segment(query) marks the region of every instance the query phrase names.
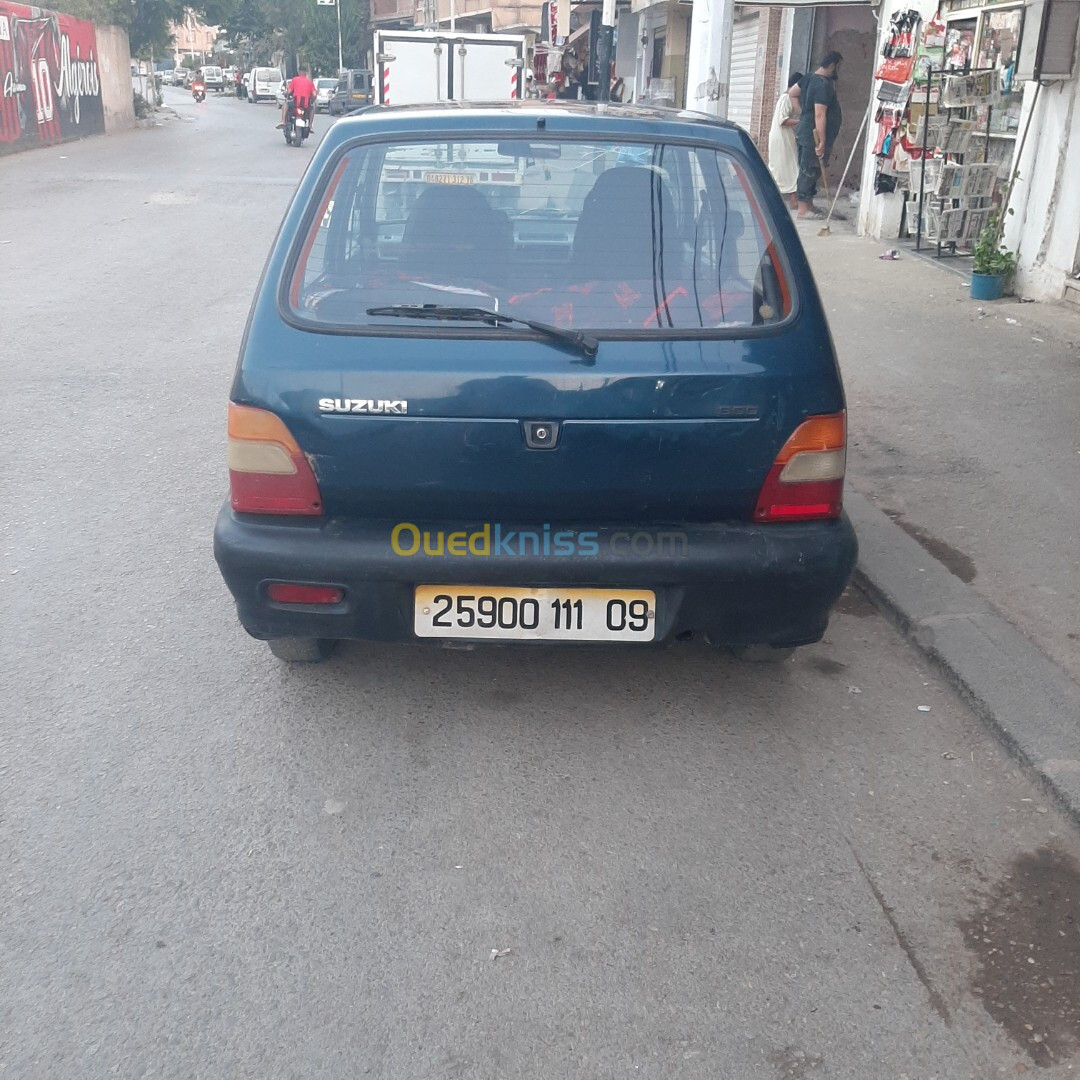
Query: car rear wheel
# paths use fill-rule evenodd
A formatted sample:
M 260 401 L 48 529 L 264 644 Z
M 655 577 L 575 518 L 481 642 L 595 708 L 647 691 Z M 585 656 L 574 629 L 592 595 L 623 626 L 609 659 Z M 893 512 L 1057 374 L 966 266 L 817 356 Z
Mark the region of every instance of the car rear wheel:
M 795 651 L 795 647 L 777 647 L 766 644 L 731 646 L 729 651 L 738 659 L 747 663 L 765 664 L 781 663 L 790 659 Z
M 335 639 L 326 639 L 291 637 L 270 639 L 267 643 L 273 655 L 281 660 L 292 663 L 318 663 L 330 656 L 337 644 Z

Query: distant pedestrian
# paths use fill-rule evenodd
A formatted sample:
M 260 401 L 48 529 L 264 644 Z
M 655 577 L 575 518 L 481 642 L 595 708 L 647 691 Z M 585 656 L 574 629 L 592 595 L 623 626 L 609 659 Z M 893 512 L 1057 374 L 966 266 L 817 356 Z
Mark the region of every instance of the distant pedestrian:
M 795 131 L 799 118 L 799 105 L 790 92 L 804 77 L 801 72 L 794 72 L 789 79 L 787 91 L 781 94 L 777 100 L 769 132 L 768 151 L 768 165 L 781 193 L 788 197 L 789 205 L 793 208 L 797 207 L 796 193 L 799 169 L 798 154 Z
M 825 213 L 814 206 L 813 201 L 823 169 L 828 163 L 831 150 L 840 129 L 842 116 L 835 85 L 842 57 L 839 52 L 831 51 L 824 56 L 815 72 L 808 78 L 801 92 L 801 113 L 796 129 L 799 171 L 797 186 L 798 218 L 823 218 Z

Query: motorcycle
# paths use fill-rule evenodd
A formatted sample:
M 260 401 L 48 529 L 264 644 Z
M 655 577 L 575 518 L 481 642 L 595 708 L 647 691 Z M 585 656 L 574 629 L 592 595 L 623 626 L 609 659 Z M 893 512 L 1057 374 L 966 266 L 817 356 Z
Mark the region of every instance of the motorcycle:
M 313 116 L 313 106 L 309 105 L 306 109 L 298 109 L 294 98 L 291 94 L 288 98 L 288 106 L 284 130 L 284 136 L 287 144 L 300 147 L 311 132 L 311 123 Z
M 203 82 L 199 80 L 197 80 L 192 83 L 192 92 L 194 100 L 198 103 L 205 101 L 205 86 Z

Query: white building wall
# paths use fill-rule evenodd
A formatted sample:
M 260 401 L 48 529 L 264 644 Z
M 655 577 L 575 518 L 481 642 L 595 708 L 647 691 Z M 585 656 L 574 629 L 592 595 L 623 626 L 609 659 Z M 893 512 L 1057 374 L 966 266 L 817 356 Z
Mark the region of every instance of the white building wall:
M 1080 81 L 1074 79 L 1070 82 L 1043 85 L 1035 101 L 1036 84 L 1027 84 L 1020 125 L 1021 136 L 1034 101 L 1034 111 L 1024 149 L 1017 166 L 1019 173 L 1010 203 L 1014 212 L 1006 223 L 1005 243 L 1020 256 L 1016 287 L 1023 295 L 1041 299 L 1061 299 L 1067 277 L 1074 273 L 1080 236 Z

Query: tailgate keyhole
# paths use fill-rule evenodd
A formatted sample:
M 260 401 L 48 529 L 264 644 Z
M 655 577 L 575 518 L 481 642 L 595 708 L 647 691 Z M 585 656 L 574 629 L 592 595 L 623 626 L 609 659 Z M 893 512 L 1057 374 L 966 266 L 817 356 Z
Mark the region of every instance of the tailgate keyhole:
M 523 436 L 527 448 L 534 450 L 551 450 L 556 448 L 559 435 L 559 423 L 550 421 L 523 421 Z

